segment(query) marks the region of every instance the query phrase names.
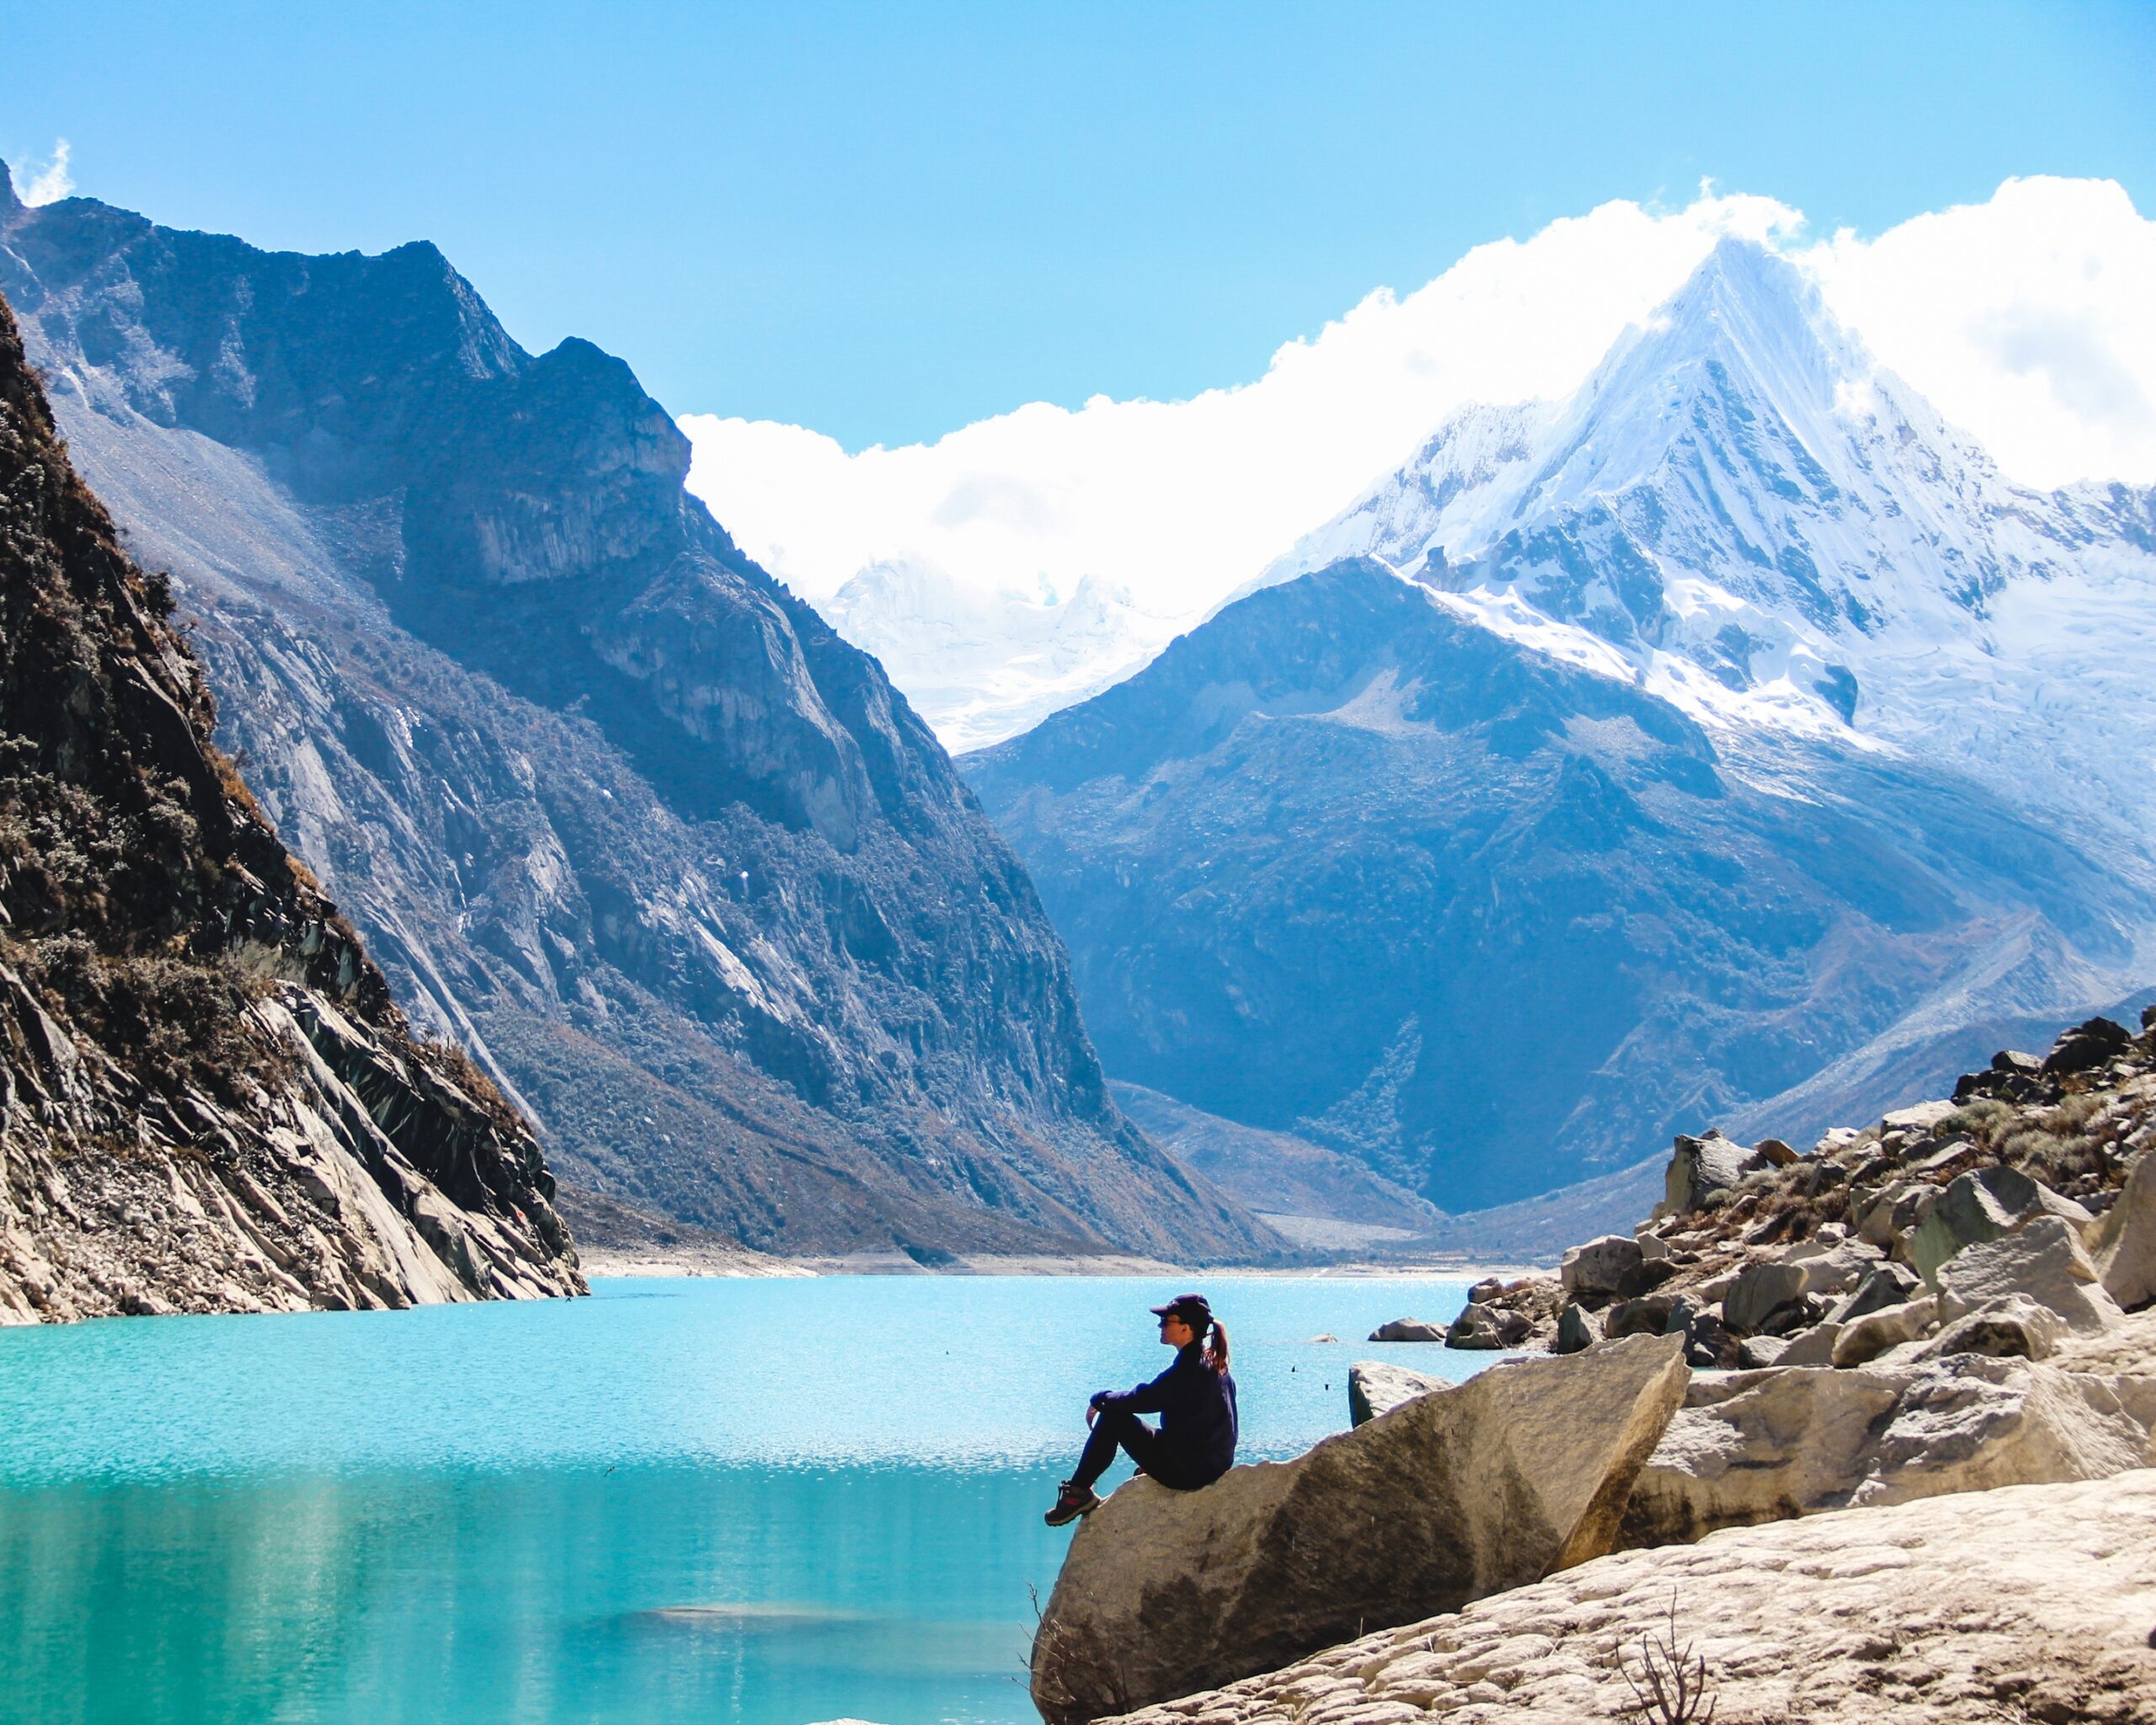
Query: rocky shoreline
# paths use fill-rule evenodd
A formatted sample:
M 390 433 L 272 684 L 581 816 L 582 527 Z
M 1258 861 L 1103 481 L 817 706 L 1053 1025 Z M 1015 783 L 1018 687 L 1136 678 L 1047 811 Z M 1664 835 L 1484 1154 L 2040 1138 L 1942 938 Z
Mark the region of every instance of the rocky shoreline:
M 1679 1669 L 1717 1718 L 2156 1720 L 2156 1011 L 2137 1033 L 2104 1018 L 2073 1028 L 2042 1057 L 2007 1050 L 1944 1098 L 1825 1135 L 1807 1151 L 1774 1140 L 1678 1137 L 1661 1203 L 1636 1231 L 1575 1247 L 1556 1274 L 1484 1280 L 1450 1323 L 1402 1318 L 1371 1338 L 1527 1352 L 1457 1387 L 1392 1363 L 1358 1363 L 1350 1373 L 1351 1429 L 1292 1464 L 1237 1469 L 1207 1491 L 1177 1498 L 1141 1480 L 1118 1491 L 1075 1536 L 1033 1648 L 1033 1696 L 1051 1725 L 1118 1715 L 1237 1725 L 1390 1725 L 1434 1713 L 1463 1720 L 1703 1717 L 1641 1698 L 1643 1673 Z M 1666 1359 L 1656 1393 L 1619 1387 L 1623 1361 Z

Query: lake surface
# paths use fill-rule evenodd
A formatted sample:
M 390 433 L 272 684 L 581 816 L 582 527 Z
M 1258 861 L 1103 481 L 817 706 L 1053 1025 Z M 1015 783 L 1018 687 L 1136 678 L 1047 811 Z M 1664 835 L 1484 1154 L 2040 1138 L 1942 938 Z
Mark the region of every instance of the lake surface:
M 1232 1333 L 1246 1460 L 1288 1456 L 1344 1426 L 1349 1360 L 1385 1356 L 1463 1377 L 1492 1358 L 1358 1340 L 1390 1317 L 1454 1316 L 1465 1280 L 1405 1278 L 1008 1279 L 920 1277 L 602 1282 L 589 1300 L 436 1307 L 403 1313 L 128 1320 L 0 1332 L 0 1722 L 8 1724 L 446 1721 L 796 1725 L 851 1717 L 898 1725 L 1035 1720 L 1022 1681 L 1036 1589 L 1044 1603 L 1070 1535 L 1039 1520 L 1075 1454 L 1090 1392 L 1134 1382 L 1166 1365 L 1145 1308 L 1193 1282 L 1209 1292 Z

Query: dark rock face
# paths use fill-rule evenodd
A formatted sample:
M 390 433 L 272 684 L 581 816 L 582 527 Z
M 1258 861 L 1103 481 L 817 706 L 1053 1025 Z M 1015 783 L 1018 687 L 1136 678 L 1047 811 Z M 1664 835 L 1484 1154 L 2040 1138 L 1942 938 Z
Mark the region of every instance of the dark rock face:
M 1160 1153 L 1118 1114 L 1079 1017 L 1064 953 L 1023 872 L 881 670 L 739 553 L 684 487 L 687 443 L 622 363 L 574 339 L 537 358 L 522 352 L 434 248 L 411 244 L 380 257 L 265 254 L 232 239 L 174 232 L 82 199 L 33 210 L 0 201 L 0 271 L 73 449 L 142 555 L 179 575 L 233 745 L 274 820 L 350 907 L 415 1014 L 470 1046 L 536 1114 L 569 1188 L 610 1220 L 712 1229 L 770 1250 L 1128 1248 L 1182 1255 L 1246 1254 L 1276 1243 L 1242 1210 Z
M 1028 866 L 1070 948 L 1089 1021 L 1111 1071 L 1215 1114 L 1344 1149 L 1449 1211 L 1502 1203 L 1626 1167 L 1669 1137 L 1789 1091 L 1909 1022 L 1982 955 L 2034 991 L 2129 956 L 2147 899 L 1974 784 L 1833 745 L 1709 734 L 1652 695 L 1534 654 L 1476 626 L 1378 564 L 1351 560 L 1230 606 L 1127 682 L 965 762 L 969 777 Z
M 0 1322 L 140 1312 L 405 1306 L 415 1301 L 576 1292 L 583 1288 L 537 1146 L 526 1124 L 457 1050 L 417 1044 L 348 923 L 280 843 L 211 738 L 215 713 L 198 664 L 170 622 L 170 590 L 127 560 L 104 510 L 72 471 L 8 307 L 0 302 Z

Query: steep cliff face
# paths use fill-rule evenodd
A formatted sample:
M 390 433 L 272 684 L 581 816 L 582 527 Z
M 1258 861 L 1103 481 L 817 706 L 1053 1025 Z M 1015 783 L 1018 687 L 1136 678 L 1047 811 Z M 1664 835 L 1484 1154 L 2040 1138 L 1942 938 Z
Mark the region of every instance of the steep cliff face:
M 456 1051 L 417 1044 L 350 927 L 280 843 L 210 737 L 215 713 L 197 663 L 171 624 L 169 589 L 130 563 L 103 509 L 72 471 L 8 309 L 0 302 L 0 1322 L 145 1311 L 344 1308 L 582 1291 L 538 1147 L 516 1114 Z
M 2151 901 L 1980 783 L 1835 741 L 1713 734 L 1664 699 L 1509 642 L 1377 562 L 1348 561 L 1234 604 L 1127 682 L 967 761 L 968 773 L 1030 868 L 1070 946 L 1109 1070 L 1230 1119 L 1336 1146 L 1450 1211 L 1499 1204 L 1627 1167 L 1676 1130 L 1696 1130 L 1802 1084 L 1822 1127 L 1890 1050 L 1917 1039 L 1929 1058 L 1899 1076 L 1924 1087 L 1970 1058 L 1952 1032 L 2035 1007 L 2116 998 L 2139 980 Z
M 229 238 L 176 232 L 82 199 L 32 210 L 0 203 L 0 269 L 75 455 L 147 561 L 175 571 L 234 745 L 272 820 L 349 906 L 418 1018 L 469 1045 L 541 1120 L 573 1215 L 633 1231 L 699 1226 L 777 1251 L 1100 1249 L 1235 1254 L 1272 1243 L 1246 1215 L 1159 1153 L 1118 1114 L 1079 1017 L 1064 953 L 1022 871 L 882 670 L 746 559 L 684 489 L 687 445 L 625 366 L 580 341 L 528 356 L 431 246 L 324 258 L 264 254 Z

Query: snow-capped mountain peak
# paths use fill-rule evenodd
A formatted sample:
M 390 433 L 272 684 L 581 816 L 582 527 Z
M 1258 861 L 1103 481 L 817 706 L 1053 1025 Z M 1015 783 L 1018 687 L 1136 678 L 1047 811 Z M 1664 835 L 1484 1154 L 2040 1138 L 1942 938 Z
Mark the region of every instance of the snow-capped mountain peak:
M 2092 744 L 2121 721 L 2080 710 L 2107 679 L 2100 667 L 2156 664 L 2148 498 L 2120 487 L 2045 494 L 2016 485 L 1837 323 L 1802 271 L 1755 243 L 1726 238 L 1654 317 L 1628 332 L 1569 401 L 1466 409 L 1447 421 L 1411 460 L 1267 571 L 1266 585 L 1357 553 L 1380 558 L 1489 628 L 1550 654 L 1643 685 L 1716 724 L 1844 732 L 1854 740 L 1926 747 L 1944 739 L 1979 762 L 2026 754 L 2065 801 L 2097 801 L 2144 832 L 2156 828 L 2156 772 Z M 2138 711 L 2148 697 L 2121 691 L 2111 705 Z M 2100 647 L 2080 635 L 2100 617 Z M 2085 772 L 2052 770 L 2078 758 Z

